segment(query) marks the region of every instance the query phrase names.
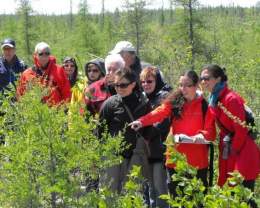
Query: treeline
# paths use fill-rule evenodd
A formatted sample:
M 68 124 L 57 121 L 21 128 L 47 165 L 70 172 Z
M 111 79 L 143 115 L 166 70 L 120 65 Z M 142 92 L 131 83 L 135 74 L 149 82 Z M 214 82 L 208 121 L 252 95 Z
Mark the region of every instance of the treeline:
M 226 67 L 229 76 L 231 85 L 245 97 L 256 113 L 259 125 L 260 108 L 260 100 L 258 96 L 260 92 L 260 57 L 260 7 L 245 8 L 239 7 L 225 7 L 207 8 L 198 6 L 197 1 L 189 1 L 189 5 L 182 1 L 172 1 L 179 6 L 174 9 L 166 9 L 148 10 L 146 1 L 139 0 L 132 3 L 126 0 L 124 11 L 106 12 L 99 14 L 89 14 L 86 1 L 82 1 L 78 14 L 58 15 L 40 15 L 35 13 L 30 5 L 30 1 L 20 1 L 20 6 L 15 15 L 0 15 L 0 38 L 11 37 L 17 41 L 17 52 L 27 63 L 32 64 L 32 53 L 37 42 L 46 41 L 52 48 L 52 52 L 60 63 L 63 57 L 68 55 L 76 57 L 82 69 L 85 62 L 96 56 L 105 57 L 108 51 L 112 49 L 118 40 L 128 40 L 134 43 L 142 60 L 160 66 L 167 80 L 174 86 L 180 70 L 187 68 L 194 68 L 198 72 L 203 64 L 214 62 Z

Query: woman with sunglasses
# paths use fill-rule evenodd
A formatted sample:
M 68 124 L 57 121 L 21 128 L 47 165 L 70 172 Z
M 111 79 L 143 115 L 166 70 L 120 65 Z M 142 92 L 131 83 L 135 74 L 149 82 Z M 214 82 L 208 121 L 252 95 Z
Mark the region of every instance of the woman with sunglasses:
M 151 207 L 155 207 L 164 208 L 169 207 L 165 200 L 160 199 L 159 196 L 168 193 L 167 182 L 167 177 L 166 170 L 164 164 L 164 153 L 166 149 L 165 145 L 163 143 L 167 136 L 169 132 L 170 124 L 170 120 L 171 119 L 167 118 L 160 123 L 153 126 L 157 129 L 157 134 L 155 138 L 149 141 L 149 147 L 151 153 L 149 157 L 149 162 L 151 170 L 151 181 L 152 183 L 149 188 L 150 196 Z M 148 66 L 141 71 L 140 78 L 140 82 L 143 90 L 150 102 L 152 109 L 154 109 L 159 106 L 162 100 L 165 99 L 171 89 L 171 87 L 164 82 L 160 72 L 157 68 L 152 66 Z
M 152 129 L 151 127 L 143 129 L 139 132 L 135 131 L 126 125 L 131 122 L 135 119 L 145 114 L 151 110 L 148 104 L 148 101 L 140 91 L 139 86 L 136 82 L 137 78 L 135 72 L 131 71 L 128 69 L 124 69 L 116 72 L 115 75 L 114 83 L 116 94 L 108 98 L 103 104 L 100 111 L 100 118 L 103 124 L 103 120 L 107 125 L 108 132 L 113 136 L 117 135 L 123 131 L 124 150 L 120 153 L 124 160 L 119 164 L 111 167 L 107 169 L 100 179 L 101 183 L 108 185 L 111 191 L 120 193 L 122 189 L 123 184 L 126 180 L 126 177 L 131 166 L 132 160 L 134 156 L 134 150 L 138 142 L 140 134 L 147 138 L 151 138 L 153 133 Z M 143 164 L 142 166 L 143 172 L 149 173 L 148 167 Z M 142 151 L 144 152 L 147 150 L 143 147 Z M 144 175 L 144 177 L 148 178 L 148 175 Z
M 244 177 L 243 185 L 253 191 L 254 191 L 255 181 L 260 172 L 260 152 L 255 142 L 248 134 L 248 128 L 242 124 L 245 120 L 244 100 L 235 92 L 228 87 L 227 81 L 228 79 L 224 69 L 217 65 L 211 64 L 203 67 L 200 78 L 202 87 L 210 93 L 209 105 L 212 113 L 215 117 L 220 130 L 219 155 L 219 172 L 218 185 L 223 186 L 232 172 L 236 170 Z M 249 202 L 252 207 L 257 207 L 254 201 L 250 200 Z M 230 150 L 227 152 L 224 150 L 226 149 Z M 229 141 L 226 141 L 228 137 Z
M 56 59 L 53 55 L 52 57 L 50 47 L 46 42 L 40 42 L 35 46 L 35 50 L 33 58 L 34 58 L 34 66 L 24 71 L 21 76 L 19 82 L 17 89 L 17 96 L 18 98 L 23 95 L 26 91 L 30 83 L 39 83 L 45 87 L 49 89 L 49 94 L 41 99 L 44 103 L 48 103 L 50 106 L 59 104 L 70 101 L 71 95 L 70 84 L 65 74 L 64 70 L 60 66 L 56 64 Z
M 166 166 L 170 177 L 169 178 L 170 183 L 168 185 L 170 195 L 177 196 L 176 189 L 178 185 L 178 182 L 172 182 L 171 176 L 176 173 L 175 169 L 176 165 L 170 161 L 172 148 L 186 156 L 187 162 L 192 166 L 197 169 L 197 178 L 201 179 L 206 188 L 208 185 L 207 177 L 208 171 L 208 146 L 204 144 L 200 144 L 196 143 L 196 139 L 205 139 L 211 141 L 215 139 L 215 125 L 214 120 L 208 112 L 203 113 L 203 102 L 205 102 L 204 98 L 199 94 L 197 90 L 199 82 L 199 78 L 195 71 L 189 70 L 182 74 L 179 79 L 179 88 L 177 91 L 170 93 L 160 106 L 148 114 L 131 123 L 131 127 L 136 130 L 162 121 L 166 118 L 171 117 L 171 125 L 170 132 L 172 135 L 181 134 L 185 134 L 193 139 L 195 143 L 180 143 L 176 144 L 173 140 L 173 146 L 167 147 L 166 154 Z
M 91 60 L 87 64 L 86 62 L 85 69 L 85 74 L 88 80 L 87 83 L 89 85 L 96 81 L 97 81 L 104 77 L 106 73 L 105 69 L 104 60 L 99 58 Z

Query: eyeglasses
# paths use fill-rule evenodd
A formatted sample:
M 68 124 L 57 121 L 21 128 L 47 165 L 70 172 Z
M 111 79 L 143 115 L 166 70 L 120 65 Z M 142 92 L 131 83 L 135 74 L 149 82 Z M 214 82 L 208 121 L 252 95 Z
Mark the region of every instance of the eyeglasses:
M 181 87 L 186 88 L 186 87 L 189 88 L 193 87 L 195 85 L 193 84 L 179 84 L 180 89 Z
M 76 66 L 72 64 L 65 64 L 64 67 L 71 67 L 71 68 Z
M 202 76 L 204 77 L 200 77 L 200 81 L 209 81 L 211 78 L 211 76 Z
M 144 83 L 149 84 L 150 84 L 154 82 L 154 80 L 147 80 L 145 81 L 141 81 L 141 84 L 146 84 Z
M 37 54 L 40 56 L 44 56 L 42 55 L 49 56 L 50 54 L 50 52 L 42 52 Z
M 88 69 L 87 71 L 88 73 L 93 72 L 94 73 L 98 73 L 100 71 L 97 69 Z
M 117 88 L 121 88 L 124 89 L 128 87 L 131 83 L 123 83 L 119 84 L 117 84 L 113 85 Z

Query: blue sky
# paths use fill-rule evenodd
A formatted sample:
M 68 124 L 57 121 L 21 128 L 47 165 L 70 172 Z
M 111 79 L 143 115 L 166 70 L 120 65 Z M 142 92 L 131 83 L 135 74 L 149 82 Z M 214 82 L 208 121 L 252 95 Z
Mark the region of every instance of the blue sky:
M 39 13 L 46 14 L 63 14 L 69 12 L 69 4 L 70 0 L 31 0 L 32 6 L 35 11 Z M 229 5 L 238 5 L 246 7 L 254 6 L 258 0 L 199 0 L 200 3 L 204 5 L 209 5 L 213 6 L 222 5 L 228 6 Z M 0 13 L 15 13 L 16 9 L 18 6 L 18 0 L 0 0 Z M 106 10 L 113 11 L 118 7 L 120 9 L 123 3 L 123 0 L 105 0 L 105 6 Z M 89 11 L 97 13 L 101 11 L 101 0 L 87 0 L 89 7 Z M 152 3 L 150 7 L 156 8 L 161 7 L 163 1 L 166 8 L 168 4 L 168 0 L 148 0 Z M 81 0 L 73 0 L 73 11 L 75 14 L 78 10 L 78 5 Z

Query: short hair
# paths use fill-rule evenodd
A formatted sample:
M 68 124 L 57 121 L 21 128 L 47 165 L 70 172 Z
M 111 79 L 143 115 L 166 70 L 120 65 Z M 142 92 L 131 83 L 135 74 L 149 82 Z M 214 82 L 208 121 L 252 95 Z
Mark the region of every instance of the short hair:
M 106 73 L 108 73 L 108 66 L 112 64 L 112 63 L 116 63 L 118 67 L 118 69 L 123 69 L 125 66 L 125 62 L 121 56 L 120 54 L 110 54 L 112 55 L 108 55 L 105 59 L 105 65 Z
M 39 53 L 43 51 L 44 49 L 45 51 L 50 53 L 51 52 L 50 47 L 47 43 L 43 42 L 38 43 L 35 47 L 35 53 Z
M 149 66 L 147 67 L 146 67 L 141 71 L 140 76 L 140 80 L 144 80 L 150 77 L 154 77 L 156 79 L 157 74 L 159 70 L 155 67 L 153 66 Z

